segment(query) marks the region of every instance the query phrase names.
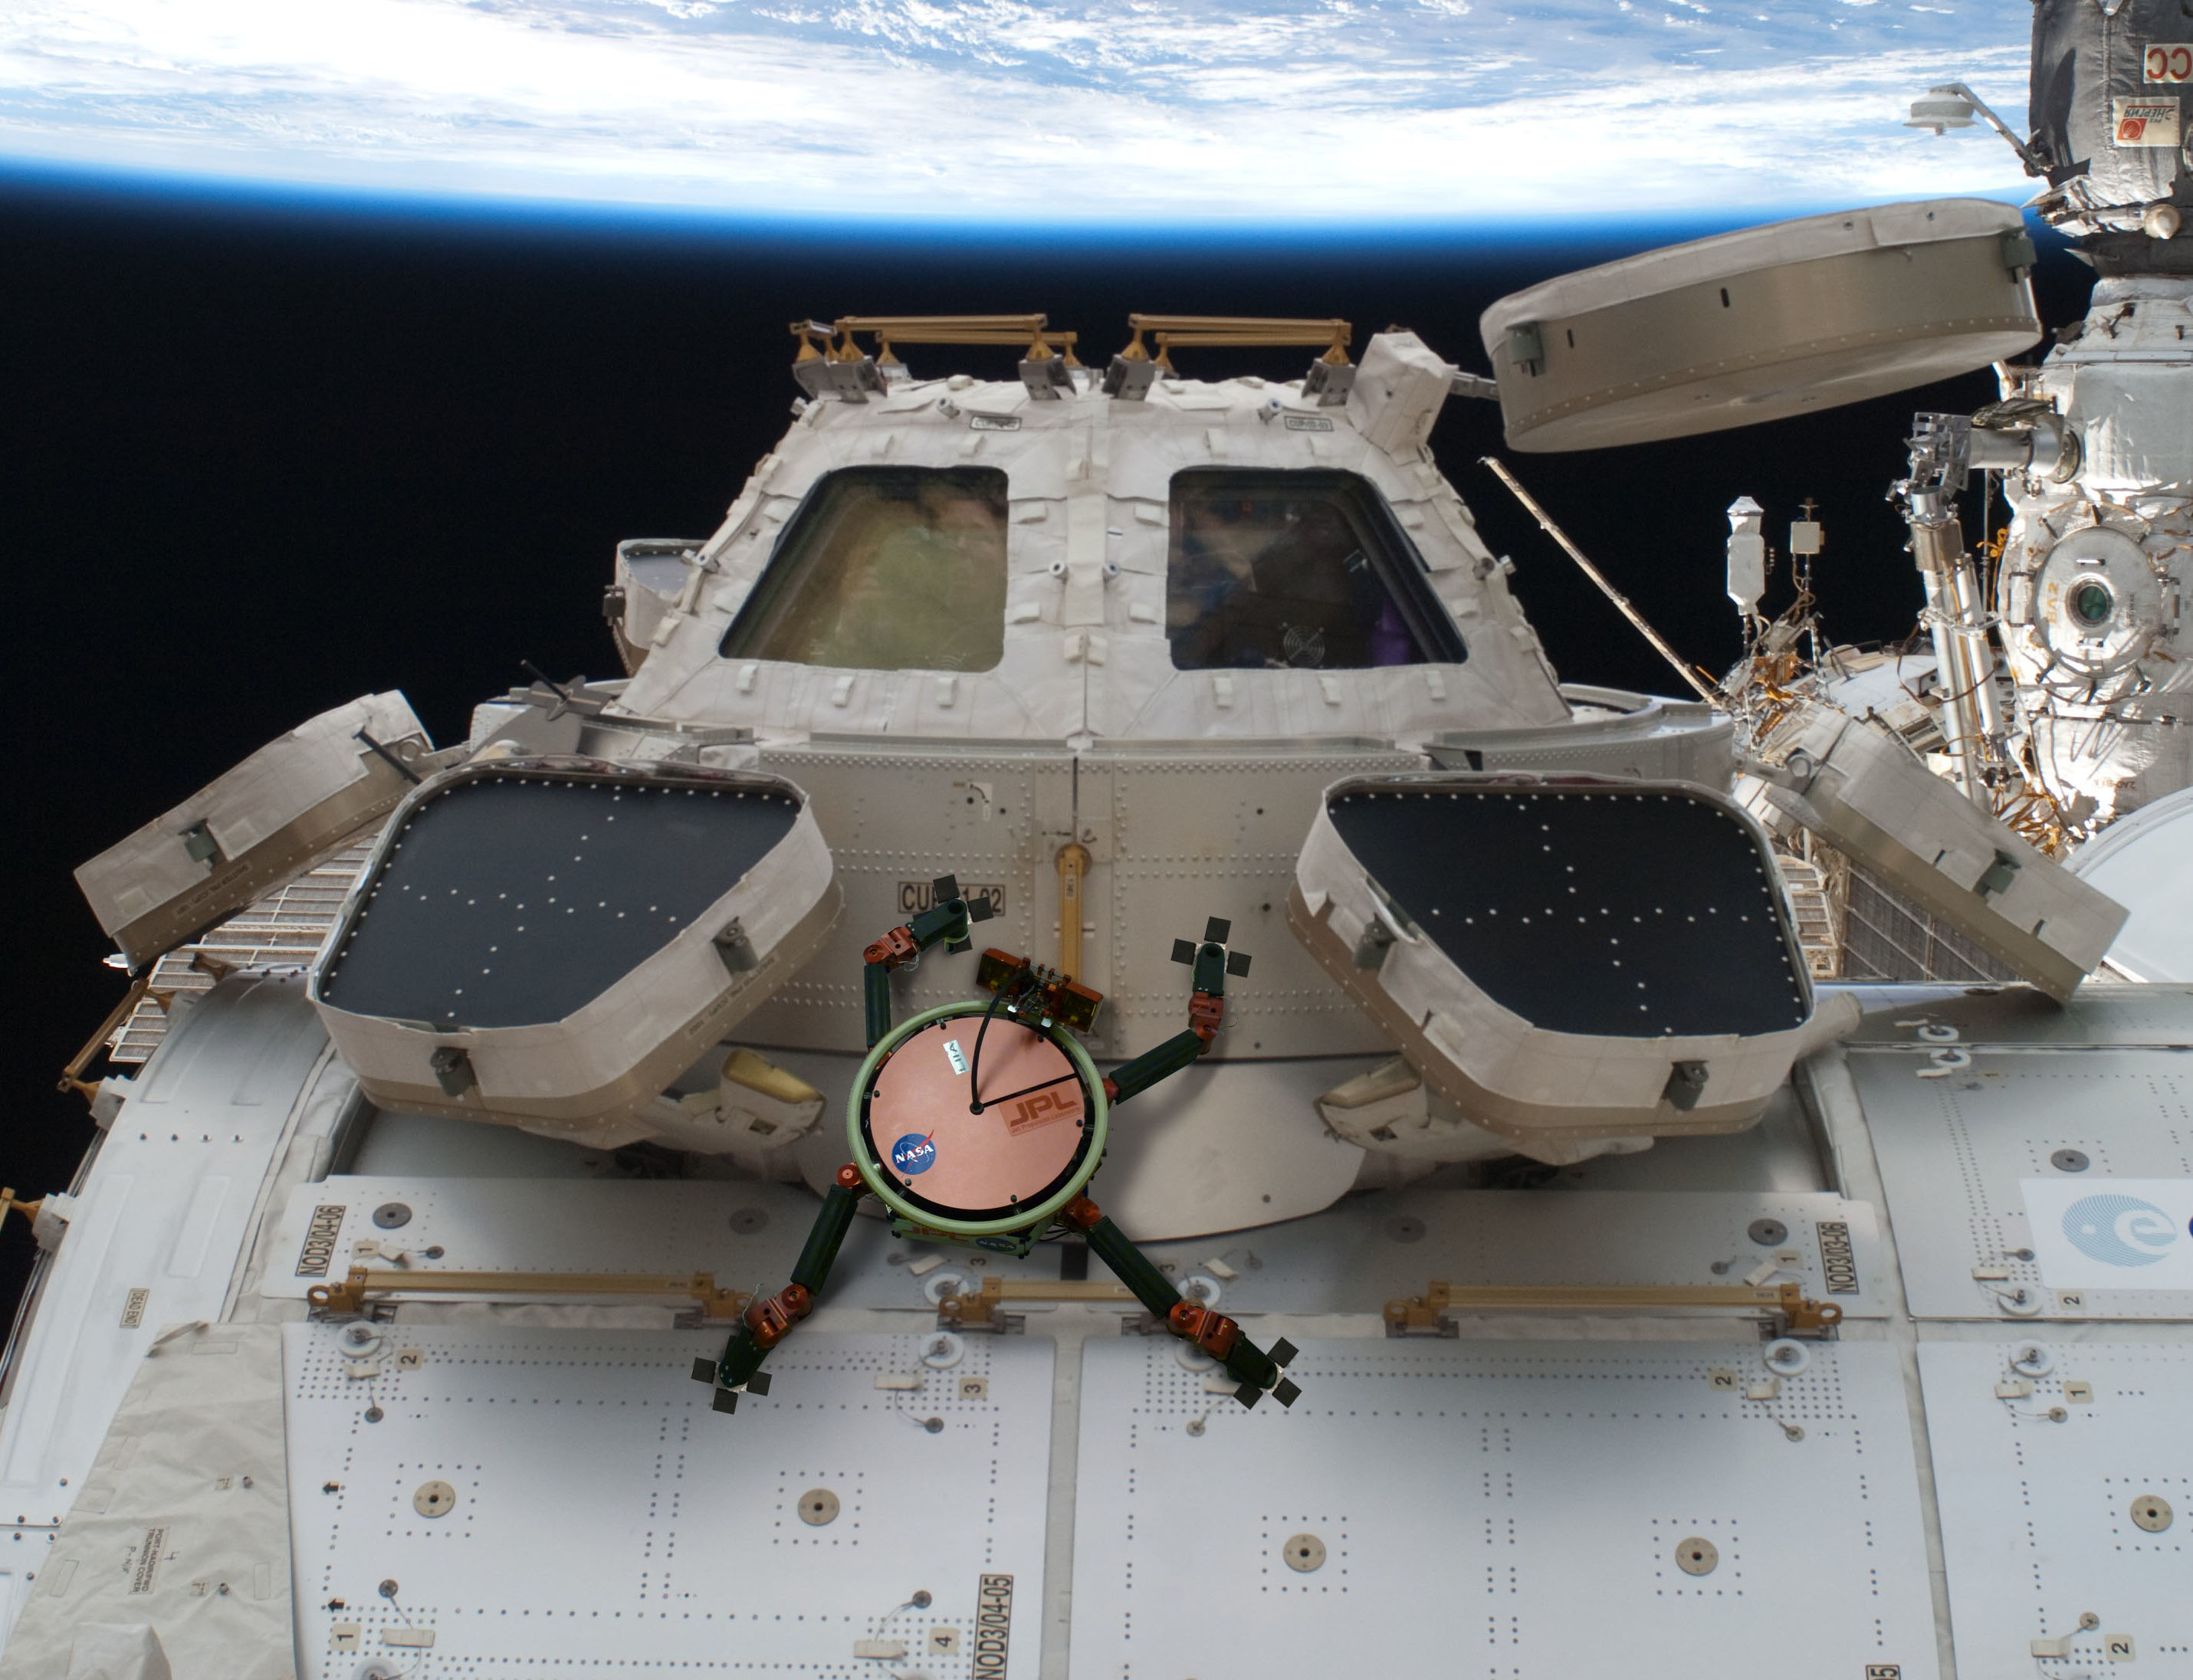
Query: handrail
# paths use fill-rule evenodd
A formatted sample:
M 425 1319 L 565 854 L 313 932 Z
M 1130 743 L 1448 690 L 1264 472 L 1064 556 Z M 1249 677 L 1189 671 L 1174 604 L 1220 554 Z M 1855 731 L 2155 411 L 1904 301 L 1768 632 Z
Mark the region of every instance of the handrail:
M 1403 1334 L 1436 1334 L 1445 1313 L 1470 1311 L 1627 1311 L 1646 1307 L 1709 1307 L 1753 1313 L 1780 1319 L 1790 1332 L 1818 1333 L 1839 1324 L 1844 1314 L 1840 1305 L 1808 1300 L 1796 1283 L 1775 1285 L 1460 1285 L 1434 1280 L 1423 1295 L 1389 1300 L 1383 1313 L 1389 1329 Z
M 532 1299 L 546 1295 L 578 1298 L 604 1296 L 666 1297 L 690 1300 L 699 1306 L 703 1321 L 728 1321 L 737 1317 L 752 1299 L 751 1292 L 719 1289 L 712 1273 L 667 1274 L 610 1272 L 544 1272 L 444 1270 L 423 1271 L 350 1269 L 342 1283 L 312 1286 L 306 1295 L 313 1311 L 338 1316 L 364 1312 L 370 1300 L 409 1295 L 477 1294 Z

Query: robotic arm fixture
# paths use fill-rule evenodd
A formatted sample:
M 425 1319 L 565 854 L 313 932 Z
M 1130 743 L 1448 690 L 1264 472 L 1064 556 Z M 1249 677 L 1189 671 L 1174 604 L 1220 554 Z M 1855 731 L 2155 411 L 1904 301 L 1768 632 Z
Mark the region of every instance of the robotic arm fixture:
M 1944 705 L 1945 733 L 1967 797 L 1992 811 L 1997 786 L 2013 778 L 2007 725 L 1995 679 L 2005 666 L 1993 643 L 1978 574 L 1965 546 L 1956 503 L 1973 469 L 2022 471 L 2060 484 L 2076 476 L 2082 461 L 2079 437 L 2047 402 L 2016 397 L 1986 408 L 1973 417 L 1923 412 L 1914 416 L 1908 477 L 1891 487 L 1910 530 L 1910 550 L 1922 580 Z
M 971 923 L 988 917 L 988 902 L 965 899 L 953 877 L 936 882 L 932 908 L 887 933 L 864 952 L 868 1053 L 847 1109 L 852 1160 L 839 1170 L 787 1285 L 748 1307 L 718 1360 L 696 1360 L 692 1374 L 713 1388 L 715 1409 L 735 1411 L 739 1394 L 768 1392 L 764 1359 L 812 1310 L 863 1197 L 873 1194 L 885 1204 L 894 1235 L 1022 1256 L 1039 1241 L 1079 1234 L 1156 1319 L 1217 1360 L 1237 1383 L 1236 1398 L 1251 1407 L 1268 1392 L 1290 1406 L 1300 1391 L 1283 1375 L 1296 1351 L 1283 1340 L 1266 1352 L 1232 1319 L 1183 1296 L 1084 1191 L 1102 1161 L 1110 1109 L 1195 1063 L 1222 1026 L 1225 979 L 1249 972 L 1249 956 L 1228 949 L 1230 924 L 1212 917 L 1200 941 L 1176 940 L 1172 957 L 1193 970 L 1187 1028 L 1103 1077 L 1073 1033 L 1092 1028 L 1102 998 L 1068 975 L 997 950 L 982 952 L 975 981 L 991 998 L 945 1005 L 892 1025 L 889 977 L 941 940 L 948 954 L 971 948 Z

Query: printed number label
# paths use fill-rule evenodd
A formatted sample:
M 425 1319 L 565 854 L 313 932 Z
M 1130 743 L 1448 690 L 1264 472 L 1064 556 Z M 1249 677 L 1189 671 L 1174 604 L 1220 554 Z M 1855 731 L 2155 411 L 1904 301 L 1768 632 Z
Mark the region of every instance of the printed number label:
M 348 1207 L 343 1204 L 324 1204 L 315 1207 L 301 1252 L 295 1276 L 324 1277 L 328 1272 Z
M 2144 55 L 2144 79 L 2150 83 L 2182 83 L 2193 80 L 2193 43 L 2159 43 L 2147 47 Z
M 1818 1223 L 1815 1229 L 1827 1293 L 1833 1294 L 1855 1294 L 1860 1292 L 1850 1226 L 1846 1221 L 1823 1221 Z
M 934 906 L 933 883 L 923 881 L 902 881 L 898 883 L 898 905 L 901 914 L 909 916 L 923 913 Z M 977 899 L 985 899 L 989 902 L 991 917 L 1002 917 L 1005 909 L 1005 892 L 1003 885 L 995 883 L 962 883 L 961 893 L 970 903 Z

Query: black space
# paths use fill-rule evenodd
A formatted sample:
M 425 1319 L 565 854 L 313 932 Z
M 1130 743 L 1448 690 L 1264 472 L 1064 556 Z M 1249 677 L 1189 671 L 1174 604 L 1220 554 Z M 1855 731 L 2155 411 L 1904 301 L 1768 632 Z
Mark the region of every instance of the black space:
M 439 742 L 461 737 L 472 702 L 518 681 L 526 657 L 554 673 L 616 674 L 598 603 L 620 538 L 704 535 L 788 422 L 790 320 L 845 313 L 1045 311 L 1100 363 L 1124 336 L 1128 310 L 1347 317 L 1366 335 L 1398 322 L 1468 369 L 1486 370 L 1474 320 L 1499 295 L 1555 274 L 1707 230 L 1646 229 L 1559 245 L 1322 232 L 1206 247 L 1133 231 L 1056 237 L 776 232 L 744 237 L 568 217 L 485 220 L 170 197 L 20 180 L 0 182 L 0 447 L 7 551 L 26 628 L 9 675 L 16 767 L 5 904 L 15 970 L 5 1042 L 0 1179 L 30 1194 L 65 1185 L 91 1134 L 81 1101 L 54 1091 L 57 1072 L 123 989 L 69 871 L 295 722 L 368 691 L 402 688 Z M 1994 394 L 1984 374 L 1799 421 L 1593 455 L 1509 457 L 1520 477 L 1681 650 L 1710 667 L 1734 656 L 1737 630 L 1721 586 L 1726 505 L 1747 493 L 1767 506 L 1771 536 L 1812 495 L 1828 529 L 1819 583 L 1831 631 L 1852 642 L 1903 636 L 1919 603 L 1898 527 L 1882 498 L 1914 409 L 1970 409 Z M 1565 679 L 1674 690 L 1674 678 L 1474 460 L 1502 446 L 1493 405 L 1453 403 L 1433 446 L 1496 550 L 1514 557 L 1517 587 Z M 2081 313 L 2089 275 L 2052 243 L 2041 272 L 2043 316 L 2056 327 Z M 1297 375 L 1289 352 L 1200 353 L 1182 371 Z M 31 1253 L 26 1225 L 14 1220 L 0 1239 L 0 1299 L 14 1294 Z M 969 370 L 1010 377 L 1010 351 L 966 351 Z

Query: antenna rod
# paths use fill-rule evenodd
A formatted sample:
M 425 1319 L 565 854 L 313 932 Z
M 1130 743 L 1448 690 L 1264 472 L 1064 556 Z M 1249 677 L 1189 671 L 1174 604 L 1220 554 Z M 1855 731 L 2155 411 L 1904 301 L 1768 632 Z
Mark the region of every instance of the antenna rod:
M 564 687 L 557 683 L 530 660 L 520 659 L 521 666 L 564 702 L 569 705 L 572 697 Z
M 1622 614 L 1641 633 L 1700 699 L 1712 704 L 1717 698 L 1715 691 L 1703 682 L 1641 614 L 1557 525 L 1497 458 L 1488 455 L 1480 459 L 1534 517 L 1543 529 L 1557 542 Z

